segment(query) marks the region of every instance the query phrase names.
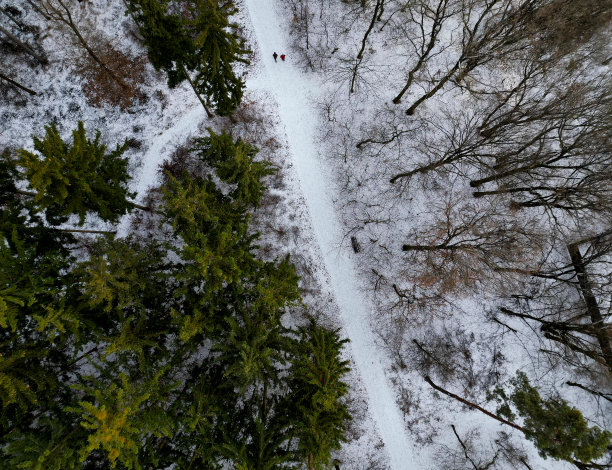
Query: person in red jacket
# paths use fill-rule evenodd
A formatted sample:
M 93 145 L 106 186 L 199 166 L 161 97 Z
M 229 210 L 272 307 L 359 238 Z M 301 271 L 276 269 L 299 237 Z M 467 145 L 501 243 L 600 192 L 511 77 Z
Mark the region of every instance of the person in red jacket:
M 285 60 L 286 55 L 284 54 L 283 53 L 280 57 L 282 61 L 286 61 Z
M 277 62 L 277 59 L 278 55 L 275 51 L 273 54 L 273 59 L 274 57 L 275 62 Z

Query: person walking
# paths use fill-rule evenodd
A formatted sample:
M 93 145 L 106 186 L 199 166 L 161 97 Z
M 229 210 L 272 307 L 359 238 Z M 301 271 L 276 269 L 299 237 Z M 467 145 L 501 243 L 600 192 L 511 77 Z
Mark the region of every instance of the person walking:
M 282 61 L 286 61 L 285 60 L 286 55 L 284 54 L 283 53 L 280 57 Z
M 276 63 L 277 61 L 278 54 L 275 51 L 273 54 L 273 57 L 275 61 Z M 282 55 L 281 58 L 283 57 Z

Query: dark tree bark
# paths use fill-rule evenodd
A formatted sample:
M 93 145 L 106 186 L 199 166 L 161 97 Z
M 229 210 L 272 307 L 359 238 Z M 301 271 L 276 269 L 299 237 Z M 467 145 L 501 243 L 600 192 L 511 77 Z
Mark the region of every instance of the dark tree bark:
M 26 53 L 34 58 L 40 63 L 44 65 L 48 64 L 48 59 L 45 57 L 39 54 L 30 46 L 22 41 L 5 28 L 0 25 L 0 32 L 4 33 L 9 39 L 9 40 L 22 49 Z
M 43 3 L 43 7 L 50 18 L 67 26 L 71 29 L 79 42 L 96 64 L 98 64 L 117 84 L 123 88 L 127 88 L 128 86 L 122 78 L 117 75 L 114 71 L 110 69 L 106 63 L 100 59 L 96 52 L 92 49 L 83 36 L 73 18 L 70 10 L 66 5 L 63 0 L 48 0 Z
M 0 7 L 0 12 L 1 12 L 13 22 L 18 27 L 22 30 L 26 29 L 26 26 L 20 21 L 11 14 L 6 8 L 2 7 Z
M 596 396 L 600 397 L 608 401 L 612 402 L 612 394 L 608 394 L 593 390 L 581 384 L 569 381 L 565 382 L 569 386 L 576 387 L 588 392 L 589 393 Z
M 361 48 L 357 55 L 357 58 L 353 67 L 353 72 L 350 87 L 350 93 L 354 93 L 355 87 L 355 83 L 357 78 L 358 70 L 363 58 L 363 53 L 365 49 L 367 39 L 377 19 L 378 11 L 384 0 L 376 0 L 376 2 L 373 16 L 370 24 L 364 35 Z
M 498 416 L 495 414 L 483 408 L 478 405 L 467 400 L 449 391 L 448 391 L 437 385 L 429 378 L 431 377 L 426 376 L 425 381 L 436 390 L 466 405 L 481 412 L 490 417 L 506 425 L 525 433 L 527 432 L 526 429 L 518 425 Z
M 207 114 L 208 118 L 213 118 L 214 114 L 209 109 L 201 95 L 199 94 L 195 85 L 189 74 L 189 73 L 184 64 L 181 64 L 181 67 L 184 74 L 191 86 L 198 99 L 205 110 L 206 114 Z
M 609 370 L 612 372 L 612 348 L 610 344 L 608 328 L 607 328 L 592 289 L 579 247 L 575 244 L 567 246 L 577 276 L 583 300 L 584 300 L 587 312 L 590 317 L 592 325 L 594 328 L 594 334 L 600 346 L 603 358 Z
M 357 59 L 361 60 L 366 46 L 366 41 L 374 26 L 378 16 L 379 8 L 381 8 L 384 0 L 376 0 L 374 11 L 370 24 L 364 35 L 361 48 L 357 55 Z
M 413 82 L 415 74 L 419 71 L 429 58 L 431 52 L 435 46 L 444 21 L 448 18 L 446 9 L 450 0 L 439 0 L 437 7 L 431 16 L 427 15 L 428 8 L 424 5 L 421 5 L 422 10 L 420 27 L 423 28 L 423 23 L 426 18 L 431 19 L 432 25 L 429 34 L 429 41 L 424 36 L 420 39 L 423 41 L 417 62 L 409 72 L 406 84 L 396 97 L 391 101 L 395 104 L 399 104 L 403 96 L 411 86 Z
M 5 75 L 1 72 L 0 73 L 0 80 L 4 80 L 16 87 L 34 96 L 38 94 L 37 93 L 31 89 L 21 84 Z

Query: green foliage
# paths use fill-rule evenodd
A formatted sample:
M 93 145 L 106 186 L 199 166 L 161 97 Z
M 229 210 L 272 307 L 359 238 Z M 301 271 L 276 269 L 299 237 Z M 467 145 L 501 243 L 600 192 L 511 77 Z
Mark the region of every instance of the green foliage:
M 167 73 L 169 86 L 173 88 L 186 79 L 182 66 L 188 62 L 195 52 L 195 46 L 184 27 L 184 20 L 179 16 L 168 13 L 168 0 L 132 0 L 127 3 L 129 12 L 133 14 L 135 20 L 139 26 L 140 32 L 144 39 L 150 61 L 157 70 L 162 70 Z
M 241 78 L 237 77 L 233 69 L 233 64 L 237 62 L 248 63 L 244 56 L 251 52 L 245 48 L 243 39 L 230 30 L 237 27 L 229 22 L 228 18 L 238 11 L 231 2 L 226 2 L 222 8 L 216 0 L 189 0 L 189 6 L 192 17 L 187 26 L 194 39 L 196 54 L 192 61 L 188 65 L 188 69 L 197 71 L 194 81 L 199 93 L 204 94 L 220 115 L 229 115 L 237 108 L 243 95 L 244 83 Z
M 10 460 L 6 460 L 7 468 L 13 468 L 33 470 L 69 470 L 82 468 L 78 457 L 79 438 L 81 437 L 78 427 L 72 430 L 68 429 L 58 420 L 43 416 L 38 421 L 35 431 L 11 435 L 8 441 L 7 455 L 10 455 Z
M 163 70 L 167 73 L 169 86 L 173 87 L 187 79 L 186 71 L 196 73 L 193 81 L 198 94 L 203 95 L 207 103 L 213 106 L 220 115 L 230 115 L 240 103 L 245 83 L 235 73 L 233 69 L 234 63 L 249 63 L 244 57 L 250 52 L 244 46 L 244 40 L 235 32 L 236 26 L 230 23 L 228 18 L 237 12 L 230 2 L 225 2 L 224 6 L 220 6 L 216 0 L 181 0 L 173 5 L 168 0 L 129 0 L 128 5 L 128 12 L 132 13 L 144 38 L 150 60 L 154 67 Z
M 28 408 L 24 405 L 27 401 L 31 404 L 36 404 L 36 396 L 25 381 L 15 374 L 17 367 L 22 364 L 26 354 L 26 351 L 20 351 L 7 358 L 0 353 L 0 399 L 2 402 L 2 407 L 5 408 L 14 403 L 18 403 L 23 408 Z
M 536 388 L 531 385 L 523 372 L 518 372 L 516 377 L 511 380 L 512 391 L 509 396 L 501 389 L 497 389 L 494 395 L 500 404 L 497 413 L 512 420 L 517 415 L 523 419 L 526 437 L 534 443 L 542 457 L 551 457 L 558 460 L 590 462 L 604 456 L 612 439 L 612 433 L 602 430 L 595 426 L 589 427 L 587 422 L 579 410 L 571 406 L 564 400 L 558 397 L 542 398 Z
M 267 163 L 255 161 L 258 149 L 228 134 L 213 134 L 198 140 L 193 156 L 204 161 L 205 174 L 166 174 L 162 190 L 163 200 L 154 215 L 161 229 L 145 238 L 134 236 L 119 240 L 109 236 L 79 240 L 43 222 L 43 215 L 53 222 L 74 210 L 82 216 L 113 204 L 95 200 L 106 192 L 71 191 L 81 177 L 106 162 L 106 154 L 98 138 L 88 142 L 81 124 L 71 146 L 62 142 L 54 126 L 47 128 L 47 137 L 36 144 L 42 156 L 52 155 L 65 164 L 75 158 L 75 175 L 64 177 L 60 165 L 21 151 L 18 163 L 40 184 L 36 198 L 18 193 L 20 175 L 10 155 L 4 152 L 0 161 L 1 206 L 0 211 L 0 458 L 2 468 L 67 469 L 80 468 L 220 468 L 263 469 L 295 468 L 311 453 L 319 469 L 329 462 L 331 452 L 342 442 L 347 415 L 344 403 L 346 363 L 339 358 L 343 342 L 335 331 L 326 330 L 312 323 L 298 331 L 284 327 L 281 320 L 291 307 L 300 304 L 299 280 L 289 257 L 266 263 L 256 256 L 255 235 L 249 227 L 249 211 L 258 205 L 265 188 L 261 180 L 273 170 Z M 77 166 L 85 153 L 99 161 L 81 172 Z M 43 175 L 47 163 L 51 176 Z
M 83 420 L 80 425 L 91 432 L 88 437 L 87 444 L 80 452 L 80 457 L 83 462 L 91 453 L 101 447 L 106 453 L 113 469 L 119 462 L 128 469 L 140 469 L 138 455 L 140 448 L 139 440 L 148 435 L 159 437 L 172 436 L 173 420 L 165 414 L 161 402 L 171 387 L 160 387 L 160 379 L 165 371 L 161 370 L 154 377 L 141 383 L 132 383 L 124 372 L 119 374 L 120 384 L 112 383 L 108 386 L 101 381 L 94 381 L 95 386 L 85 389 L 93 398 L 89 401 L 81 401 L 78 408 L 73 408 L 68 410 L 80 414 Z
M 299 440 L 298 450 L 304 463 L 311 455 L 314 467 L 321 470 L 329 465 L 332 451 L 339 448 L 345 440 L 346 425 L 350 418 L 344 398 L 348 392 L 348 385 L 341 380 L 349 372 L 348 361 L 341 360 L 341 349 L 348 340 L 339 338 L 338 330 L 328 330 L 312 321 L 307 325 L 298 329 L 299 339 L 295 344 L 295 358 L 292 362 L 290 377 L 293 391 L 290 398 L 297 412 L 296 418 L 299 423 L 296 434 Z
M 243 274 L 245 267 L 253 263 L 255 258 L 251 252 L 253 236 L 247 235 L 248 219 L 247 213 L 233 201 L 222 193 L 211 180 L 193 179 L 186 175 L 181 182 L 168 174 L 168 182 L 164 190 L 164 206 L 162 210 L 166 219 L 172 226 L 176 234 L 182 238 L 184 244 L 180 249 L 180 256 L 187 264 L 181 278 L 186 280 L 185 288 L 193 288 L 195 283 L 203 290 L 201 294 L 204 301 L 208 300 L 225 285 L 238 282 Z
M 195 148 L 200 158 L 214 168 L 218 177 L 223 181 L 234 186 L 231 196 L 237 200 L 243 201 L 250 206 L 257 207 L 265 190 L 261 180 L 265 176 L 272 174 L 276 171 L 270 163 L 263 161 L 254 161 L 255 156 L 258 152 L 257 148 L 250 145 L 239 138 L 234 142 L 232 135 L 227 133 L 217 134 L 208 128 L 209 136 L 197 140 Z
M 47 219 L 51 224 L 64 220 L 60 218 L 73 214 L 79 215 L 79 224 L 83 225 L 87 213 L 94 212 L 104 220 L 115 222 L 133 206 L 126 198 L 132 196 L 127 190 L 128 175 L 127 170 L 127 159 L 122 156 L 128 145 L 118 146 L 111 152 L 106 154 L 106 146 L 100 143 L 100 132 L 98 131 L 93 141 L 87 138 L 83 123 L 79 122 L 77 129 L 73 131 L 72 144 L 64 142 L 54 124 L 45 127 L 45 136 L 41 139 L 33 136 L 35 153 L 22 149 L 17 151 L 18 158 L 17 165 L 22 169 L 29 184 L 36 192 L 34 200 L 39 210 L 46 210 Z
M 108 333 L 99 332 L 106 344 L 105 355 L 130 351 L 142 357 L 147 349 L 151 354 L 151 348 L 156 348 L 159 337 L 163 336 L 169 327 L 170 319 L 166 311 L 158 312 L 156 307 L 172 294 L 167 285 L 167 277 L 164 271 L 166 265 L 160 245 L 154 241 L 143 243 L 130 237 L 118 240 L 110 237 L 105 237 L 96 241 L 90 249 L 90 258 L 76 265 L 74 272 L 81 284 L 83 298 L 88 308 L 98 313 L 105 319 L 116 323 Z M 153 322 L 155 327 L 150 327 Z
M 290 452 L 286 450 L 287 430 L 278 420 L 272 419 L 265 422 L 260 418 L 255 418 L 250 426 L 249 435 L 253 438 L 248 441 L 238 441 L 227 438 L 219 448 L 221 455 L 234 463 L 236 470 L 273 470 L 292 467 L 293 457 Z

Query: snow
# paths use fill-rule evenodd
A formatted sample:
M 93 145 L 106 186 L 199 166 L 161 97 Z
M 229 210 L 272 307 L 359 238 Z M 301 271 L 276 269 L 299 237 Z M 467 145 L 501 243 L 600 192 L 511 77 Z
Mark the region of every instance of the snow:
M 159 186 L 159 167 L 168 156 L 170 149 L 167 147 L 175 148 L 176 144 L 184 142 L 198 130 L 199 123 L 206 117 L 205 112 L 200 104 L 196 103 L 181 116 L 176 121 L 173 125 L 153 138 L 151 144 L 142 160 L 141 166 L 136 173 L 135 177 L 131 183 L 131 190 L 137 193 L 137 198 L 143 198 L 152 187 Z M 130 225 L 130 217 L 124 217 L 118 229 L 118 235 L 122 237 L 126 235 Z
M 345 446 L 333 457 L 340 457 L 342 470 L 466 468 L 463 452 L 450 428 L 452 423 L 465 441 L 473 434 L 475 456 L 493 455 L 494 441 L 504 429 L 499 423 L 434 392 L 420 377 L 426 373 L 450 390 L 493 410 L 492 405 L 483 401 L 483 386 L 471 391 L 460 378 L 445 383 L 415 362 L 411 338 L 424 343 L 449 331 L 475 335 L 468 348 L 477 375 L 487 371 L 492 348 L 505 354 L 501 377 L 512 375 L 515 369 L 526 370 L 540 387 L 560 391 L 596 421 L 609 423 L 609 407 L 592 409 L 593 398 L 581 391 L 567 389 L 563 381 L 575 375 L 565 369 L 555 370 L 537 355 L 539 346 L 523 325 L 511 323 L 514 333 L 486 321 L 484 313 L 495 306 L 499 294 L 478 286 L 443 306 L 428 301 L 427 310 L 413 314 L 402 324 L 395 320 L 404 313 L 387 307 L 395 298 L 391 282 L 410 293 L 407 272 L 414 268 L 400 252 L 399 243 L 409 241 L 418 229 L 432 224 L 441 197 L 462 201 L 472 190 L 450 180 L 436 179 L 442 190 L 415 183 L 398 189 L 388 185 L 389 176 L 426 160 L 409 142 L 431 133 L 428 142 L 436 143 L 440 132 L 454 130 L 448 117 L 463 107 L 470 112 L 478 112 L 475 100 L 448 86 L 422 107 L 419 113 L 408 122 L 402 112 L 438 68 L 444 70 L 456 51 L 444 47 L 421 73 L 401 108 L 388 105 L 406 75 L 399 61 L 412 59 L 403 33 L 393 37 L 392 22 L 370 34 L 354 94 L 349 95 L 350 66 L 371 18 L 367 10 L 357 18 L 351 12 L 355 3 L 326 0 L 310 3 L 310 51 L 300 50 L 303 37 L 290 35 L 289 26 L 299 27 L 291 7 L 295 0 L 243 0 L 238 17 L 256 57 L 248 71 L 246 96 L 239 112 L 263 111 L 264 117 L 254 139 L 252 123 L 229 124 L 221 118 L 208 119 L 187 83 L 170 91 L 163 76 L 148 66 L 142 89 L 149 98 L 126 112 L 108 106 L 93 108 L 81 91 L 82 79 L 75 70 L 81 51 L 58 42 L 59 32 L 44 26 L 44 44 L 52 63 L 43 70 L 15 60 L 8 70 L 40 93 L 35 97 L 25 97 L 14 103 L 0 99 L 0 147 L 31 147 L 30 134 L 41 135 L 44 125 L 55 120 L 65 138 L 81 119 L 90 133 L 99 128 L 109 148 L 131 136 L 143 145 L 128 151 L 134 176 L 130 186 L 141 203 L 149 188 L 159 183 L 159 165 L 192 136 L 204 133 L 204 126 L 231 128 L 233 134 L 252 139 L 261 150 L 259 158 L 271 159 L 282 175 L 269 186 L 270 207 L 258 209 L 256 216 L 266 220 L 253 229 L 260 232 L 270 260 L 289 252 L 302 279 L 309 314 L 323 313 L 327 322 L 343 327 L 354 366 L 349 376 L 351 411 L 354 417 Z M 83 18 L 130 55 L 145 55 L 142 45 L 129 34 L 135 28 L 121 1 L 94 0 L 81 4 Z M 512 430 L 510 436 L 534 469 L 570 469 L 569 463 L 539 459 L 532 444 Z M 376 131 L 408 128 L 415 130 L 385 149 L 367 145 L 359 151 L 354 144 L 365 137 L 386 137 Z M 359 255 L 352 254 L 346 234 L 356 234 L 364 247 Z M 371 272 L 385 274 L 380 291 L 373 293 Z M 304 73 L 301 66 L 307 61 L 320 69 L 315 73 Z M 272 52 L 288 54 L 286 62 L 272 60 Z M 128 233 L 128 216 L 118 228 L 120 236 Z M 321 104 L 329 105 L 323 118 Z
M 370 326 L 371 304 L 359 288 L 355 267 L 347 248 L 341 245 L 342 231 L 335 212 L 328 172 L 318 155 L 316 142 L 318 114 L 313 105 L 316 101 L 316 81 L 312 80 L 292 64 L 290 51 L 286 62 L 275 62 L 271 54 L 275 51 L 280 55 L 288 50 L 274 0 L 245 0 L 261 55 L 261 66 L 247 82 L 247 88 L 267 92 L 277 102 L 280 119 L 284 125 L 290 150 L 309 211 L 317 242 L 322 250 L 325 264 L 339 309 L 345 333 L 351 341 L 351 348 L 354 360 L 367 392 L 368 404 L 388 454 L 391 469 L 422 469 L 427 468 L 408 436 L 392 390 L 385 375 L 384 357 L 376 345 Z

